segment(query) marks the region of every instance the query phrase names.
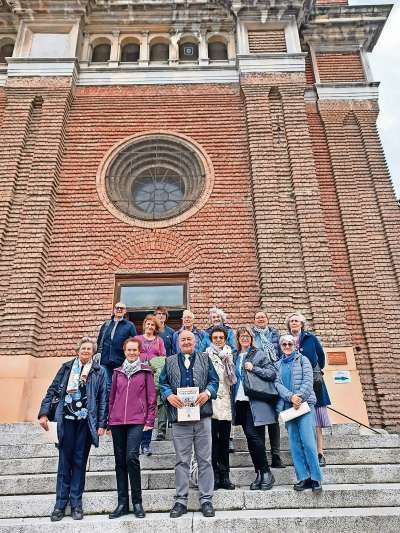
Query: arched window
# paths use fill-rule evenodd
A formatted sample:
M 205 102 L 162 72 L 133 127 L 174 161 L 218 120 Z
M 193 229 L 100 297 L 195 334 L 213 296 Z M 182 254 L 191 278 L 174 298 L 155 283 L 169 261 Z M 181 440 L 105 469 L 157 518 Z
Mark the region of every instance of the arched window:
M 99 62 L 105 62 L 109 61 L 110 57 L 111 49 L 111 45 L 107 43 L 97 44 L 93 49 L 92 56 L 92 62 L 96 63 Z
M 14 43 L 7 43 L 0 46 L 0 63 L 6 63 L 6 58 L 11 57 L 12 57 L 14 48 Z
M 220 41 L 215 41 L 213 42 L 209 42 L 208 45 L 208 56 L 210 61 L 226 61 L 228 60 L 228 56 L 227 47 L 225 43 Z
M 185 42 L 179 44 L 179 60 L 182 61 L 194 62 L 198 60 L 199 53 L 198 50 L 198 44 L 193 42 Z
M 140 51 L 140 47 L 138 44 L 134 43 L 128 43 L 123 46 L 121 52 L 121 62 L 137 62 L 139 61 Z
M 153 62 L 168 62 L 169 58 L 169 44 L 165 43 L 156 43 L 151 45 L 150 50 L 150 61 Z

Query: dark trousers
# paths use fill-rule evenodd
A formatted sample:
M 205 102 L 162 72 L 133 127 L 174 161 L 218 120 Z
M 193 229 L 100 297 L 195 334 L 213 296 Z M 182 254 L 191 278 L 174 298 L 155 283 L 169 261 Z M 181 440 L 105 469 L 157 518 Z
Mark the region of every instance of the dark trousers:
M 235 405 L 236 413 L 236 422 L 241 425 L 245 434 L 250 455 L 256 472 L 265 473 L 269 468 L 266 454 L 265 443 L 265 426 L 255 426 L 250 406 L 250 402 L 244 401 L 237 401 Z
M 270 444 L 271 454 L 278 455 L 280 455 L 280 426 L 278 422 L 273 424 L 268 424 L 267 429 L 268 427 L 268 432 Z
M 212 464 L 214 473 L 229 473 L 229 440 L 231 428 L 231 421 L 211 419 L 212 441 Z
M 143 434 L 143 425 L 131 424 L 133 425 L 117 425 L 111 427 L 114 451 L 118 498 L 118 504 L 128 506 L 129 505 L 128 482 L 128 474 L 130 481 L 132 504 L 142 503 L 141 488 L 141 476 L 139 456 L 139 449 Z
M 71 508 L 82 507 L 82 495 L 84 490 L 85 482 L 86 467 L 92 440 L 87 420 L 70 420 L 64 419 L 63 424 L 63 439 L 59 447 L 59 456 L 56 491 L 56 507 L 63 510 L 70 500 Z

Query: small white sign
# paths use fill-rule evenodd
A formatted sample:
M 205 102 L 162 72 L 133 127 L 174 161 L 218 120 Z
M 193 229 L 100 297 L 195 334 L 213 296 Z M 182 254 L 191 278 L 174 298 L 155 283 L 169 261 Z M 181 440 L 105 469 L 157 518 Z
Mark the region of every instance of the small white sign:
M 350 371 L 346 371 L 342 370 L 344 371 L 335 371 L 333 376 L 334 378 L 334 383 L 341 384 L 347 383 L 351 382 L 351 376 Z

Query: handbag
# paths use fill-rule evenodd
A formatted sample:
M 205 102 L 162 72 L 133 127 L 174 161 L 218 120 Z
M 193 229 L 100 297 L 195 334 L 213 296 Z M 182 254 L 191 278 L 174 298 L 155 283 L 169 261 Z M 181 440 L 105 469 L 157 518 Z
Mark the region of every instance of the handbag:
M 50 422 L 54 422 L 57 409 L 59 403 L 64 394 L 67 387 L 69 376 L 69 372 L 65 372 L 65 375 L 62 382 L 61 383 L 59 389 L 54 395 L 51 401 L 49 412 L 47 416 L 47 417 Z
M 311 410 L 309 405 L 306 401 L 301 403 L 299 408 L 295 409 L 294 407 L 284 410 L 280 413 L 280 417 L 283 422 L 287 422 L 299 417 L 310 412 Z
M 315 392 L 319 392 L 322 390 L 323 378 L 323 372 L 320 367 L 318 363 L 317 363 L 315 367 L 313 369 L 313 387 Z
M 277 390 L 273 382 L 265 380 L 260 377 L 256 374 L 249 371 L 244 371 L 246 372 L 242 375 L 242 379 L 244 392 L 250 399 L 260 400 L 266 402 L 270 404 L 274 404 L 279 400 L 279 395 Z M 251 361 L 250 357 L 248 361 Z

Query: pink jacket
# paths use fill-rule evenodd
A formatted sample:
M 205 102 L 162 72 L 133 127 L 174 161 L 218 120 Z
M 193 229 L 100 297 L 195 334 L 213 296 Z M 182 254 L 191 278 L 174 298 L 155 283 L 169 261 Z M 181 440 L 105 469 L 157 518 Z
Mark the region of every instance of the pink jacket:
M 108 426 L 127 424 L 141 424 L 153 427 L 155 422 L 157 402 L 156 399 L 156 390 L 152 370 L 146 365 L 142 365 L 141 370 L 135 373 L 129 381 L 122 368 L 115 369 L 113 375 L 111 389 L 109 399 L 109 411 Z

